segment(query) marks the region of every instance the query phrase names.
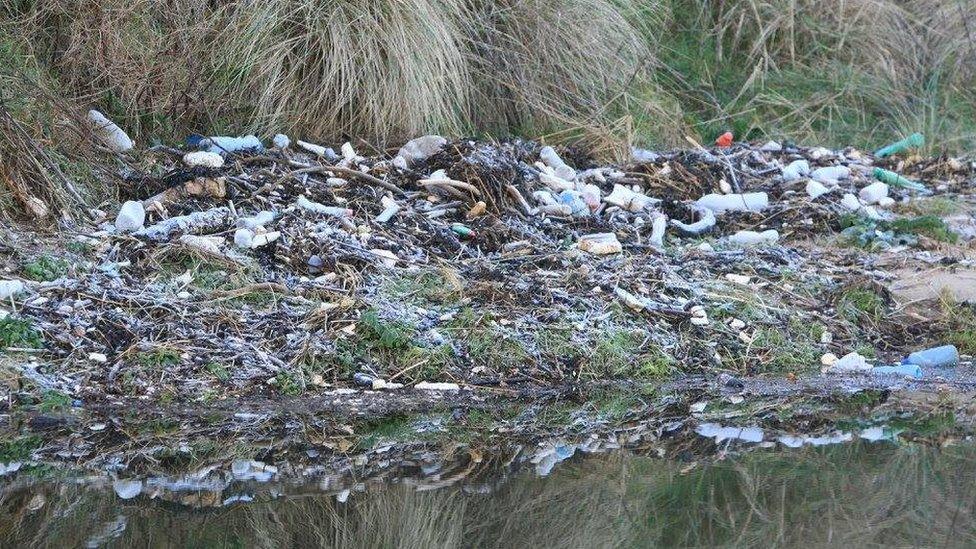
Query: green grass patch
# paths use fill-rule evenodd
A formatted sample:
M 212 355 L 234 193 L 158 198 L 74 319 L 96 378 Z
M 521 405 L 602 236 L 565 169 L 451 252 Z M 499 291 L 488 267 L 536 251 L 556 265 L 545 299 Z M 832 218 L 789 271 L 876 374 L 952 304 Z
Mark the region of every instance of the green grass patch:
M 760 369 L 764 372 L 794 372 L 816 370 L 819 366 L 819 358 L 821 353 L 815 343 L 819 339 L 812 339 L 812 330 L 804 331 L 802 327 L 791 326 L 785 329 L 781 327 L 763 327 L 755 331 L 753 342 L 753 347 L 759 349 L 763 356 Z
M 67 274 L 69 268 L 69 264 L 66 260 L 46 255 L 43 255 L 22 265 L 22 273 L 26 278 L 37 281 L 50 281 L 55 280 Z
M 841 293 L 837 305 L 837 311 L 839 315 L 854 324 L 867 320 L 877 321 L 882 317 L 885 311 L 885 305 L 882 297 L 872 290 L 865 288 L 849 288 Z
M 35 329 L 30 321 L 25 319 L 8 316 L 0 321 L 0 348 L 6 348 L 10 347 L 19 348 L 40 349 L 43 345 L 43 340 L 40 332 Z
M 7 463 L 17 461 L 25 461 L 30 459 L 32 453 L 41 446 L 42 440 L 40 436 L 36 435 L 27 435 L 15 438 L 11 440 L 0 442 L 0 463 Z
M 418 300 L 428 303 L 446 305 L 458 303 L 463 297 L 464 284 L 463 280 L 456 272 L 446 269 L 435 271 L 424 271 L 420 273 L 408 273 L 389 280 L 383 284 L 383 291 L 389 295 L 408 302 Z
M 895 220 L 890 223 L 892 229 L 899 233 L 918 235 L 925 236 L 941 242 L 954 243 L 958 241 L 958 235 L 950 230 L 944 221 L 936 215 L 924 215 L 912 218 L 904 218 Z
M 646 338 L 645 334 L 627 330 L 617 329 L 598 335 L 591 352 L 582 365 L 580 373 L 581 377 L 602 378 L 608 376 L 641 379 L 650 379 L 666 376 L 674 369 L 674 360 Z
M 158 348 L 148 351 L 139 353 L 136 357 L 136 362 L 143 367 L 158 369 L 176 366 L 181 362 L 181 353 L 176 350 L 167 348 Z
M 39 406 L 39 409 L 47 413 L 64 411 L 70 408 L 72 401 L 70 396 L 55 390 L 48 390 L 43 393 Z

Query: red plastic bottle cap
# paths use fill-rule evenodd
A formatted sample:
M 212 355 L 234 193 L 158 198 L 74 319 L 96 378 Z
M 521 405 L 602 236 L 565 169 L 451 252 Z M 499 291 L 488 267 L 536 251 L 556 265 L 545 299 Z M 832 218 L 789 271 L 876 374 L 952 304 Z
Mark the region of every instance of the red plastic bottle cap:
M 734 138 L 733 132 L 725 132 L 720 136 L 716 139 L 715 144 L 719 147 L 728 147 L 732 145 Z

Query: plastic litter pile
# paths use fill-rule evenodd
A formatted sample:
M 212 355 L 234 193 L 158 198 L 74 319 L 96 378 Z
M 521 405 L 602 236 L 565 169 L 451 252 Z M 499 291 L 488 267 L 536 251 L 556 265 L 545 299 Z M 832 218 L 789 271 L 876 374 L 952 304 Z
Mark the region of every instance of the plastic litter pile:
M 525 141 L 492 143 L 424 136 L 408 142 L 394 154 L 366 153 L 348 142 L 334 149 L 276 134 L 269 144 L 256 137 L 191 137 L 183 149 L 156 147 L 144 153 L 163 175 L 131 174 L 124 204 L 95 231 L 77 238 L 95 250 L 91 270 L 50 282 L 0 281 L 0 298 L 39 324 L 56 361 L 33 372 L 40 384 L 70 388 L 71 392 L 157 394 L 158 389 L 139 367 L 139 357 L 162 350 L 168 378 L 182 392 L 196 394 L 210 383 L 199 376 L 217 365 L 230 365 L 231 385 L 247 392 L 284 383 L 279 375 L 320 359 L 330 364 L 302 380 L 303 387 L 358 385 L 395 390 L 406 381 L 429 382 L 427 390 L 456 390 L 461 385 L 577 378 L 571 361 L 551 360 L 525 335 L 557 323 L 568 323 L 582 347 L 600 345 L 588 336 L 613 328 L 641 330 L 642 348 L 657 346 L 684 368 L 742 368 L 723 363 L 733 348 L 749 352 L 761 326 L 729 313 L 731 289 L 789 299 L 793 288 L 785 273 L 829 290 L 852 281 L 885 278 L 851 253 L 806 252 L 800 246 L 814 237 L 839 233 L 845 215 L 876 224 L 899 219 L 898 206 L 940 194 L 958 196 L 973 192 L 973 164 L 952 158 L 905 161 L 890 157 L 920 143 L 915 137 L 872 155 L 853 149 L 804 148 L 772 142 L 759 146 L 723 142 L 719 148 L 655 152 L 635 149 L 631 161 L 606 166 L 573 152 Z M 394 371 L 370 358 L 342 356 L 342 341 L 360 334 L 365 310 L 410 324 L 417 349 L 445 349 L 453 366 L 427 380 L 417 365 Z M 447 269 L 468 283 L 469 290 L 455 302 L 427 308 L 399 300 L 387 292 L 391 279 Z M 471 341 L 450 336 L 463 309 L 474 309 L 483 321 L 472 329 L 489 330 L 502 341 L 519 338 L 526 355 L 502 364 L 477 363 Z M 931 365 L 925 359 L 874 370 L 860 355 L 822 360 L 829 372 L 872 371 L 914 376 Z M 119 128 L 92 111 L 106 142 L 125 152 L 134 146 Z M 829 303 L 796 303 L 810 318 L 829 326 L 835 313 Z M 852 340 L 823 338 L 819 350 L 854 348 Z M 619 327 L 610 308 L 621 306 L 633 316 Z M 221 281 L 202 280 L 200 265 L 220 270 Z M 885 246 L 912 254 L 930 253 L 892 241 Z M 232 287 L 224 283 L 236 273 L 246 273 L 248 282 Z

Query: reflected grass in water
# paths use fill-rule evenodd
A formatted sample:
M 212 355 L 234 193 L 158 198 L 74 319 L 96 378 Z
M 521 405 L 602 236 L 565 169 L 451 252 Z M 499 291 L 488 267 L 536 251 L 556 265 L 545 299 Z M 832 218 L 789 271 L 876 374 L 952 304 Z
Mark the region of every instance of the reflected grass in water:
M 925 546 L 976 546 L 976 526 L 973 522 L 976 446 L 943 447 L 854 444 L 798 451 L 755 453 L 714 464 L 688 464 L 622 454 L 575 459 L 558 466 L 549 477 L 539 478 L 528 471 L 462 486 L 421 493 L 406 483 L 367 484 L 364 492 L 353 492 L 344 504 L 334 494 L 311 492 L 274 498 L 257 492 L 253 503 L 226 507 L 195 508 L 173 501 L 138 499 L 122 502 L 110 491 L 75 485 L 13 483 L 0 494 L 0 541 L 18 547 L 80 547 L 102 534 L 108 546 L 189 547 L 640 547 L 706 546 L 710 547 Z M 229 494 L 190 495 L 194 505 L 216 505 Z M 112 527 L 122 515 L 125 530 L 113 531 Z M 32 511 L 41 497 L 45 505 Z

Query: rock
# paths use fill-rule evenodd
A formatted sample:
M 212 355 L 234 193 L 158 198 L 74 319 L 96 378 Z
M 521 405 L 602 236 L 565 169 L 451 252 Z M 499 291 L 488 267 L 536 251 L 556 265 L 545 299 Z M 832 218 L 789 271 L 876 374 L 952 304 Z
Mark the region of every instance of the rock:
M 777 152 L 782 151 L 782 145 L 775 141 L 771 140 L 766 143 L 760 147 L 760 151 L 767 152 Z
M 822 195 L 830 192 L 830 189 L 822 184 L 812 179 L 807 181 L 806 187 L 806 191 L 811 200 L 815 200 Z
M 116 218 L 115 227 L 118 232 L 132 232 L 142 228 L 145 221 L 145 210 L 143 204 L 137 201 L 126 201 L 122 206 Z
M 768 207 L 768 195 L 764 192 L 757 192 L 755 193 L 733 194 L 709 194 L 702 197 L 696 201 L 697 205 L 710 209 L 716 214 L 720 214 L 727 211 L 749 211 L 758 212 Z
M 622 246 L 614 233 L 598 233 L 587 235 L 580 237 L 579 244 L 579 248 L 584 251 L 597 255 L 603 255 L 619 253 L 622 251 Z
M 281 149 L 285 149 L 289 147 L 291 143 L 290 138 L 284 134 L 279 133 L 272 137 L 272 143 L 276 148 Z
M 5 301 L 18 294 L 24 292 L 26 288 L 24 282 L 17 280 L 0 280 L 0 301 Z
M 883 199 L 888 197 L 889 187 L 888 185 L 882 182 L 875 182 L 860 190 L 858 196 L 861 201 L 866 204 L 874 204 L 878 203 Z
M 224 160 L 221 155 L 213 152 L 205 151 L 196 151 L 186 153 L 182 159 L 185 165 L 190 167 L 221 168 L 224 164 Z
M 88 113 L 88 120 L 91 124 L 95 135 L 110 149 L 114 152 L 123 153 L 130 151 L 134 148 L 134 143 L 128 135 L 118 126 L 97 110 L 90 110 Z
M 108 359 L 106 355 L 102 353 L 97 353 L 93 352 L 88 355 L 88 359 L 93 362 L 100 363 L 106 363 Z
M 736 233 L 727 237 L 727 242 L 741 246 L 750 246 L 768 244 L 773 244 L 777 243 L 779 239 L 779 233 L 775 230 L 771 229 L 766 231 L 758 232 L 745 230 L 736 232 Z
M 407 167 L 419 162 L 421 162 L 440 151 L 448 141 L 443 137 L 436 135 L 427 135 L 410 140 L 399 149 L 397 156 L 404 159 Z

